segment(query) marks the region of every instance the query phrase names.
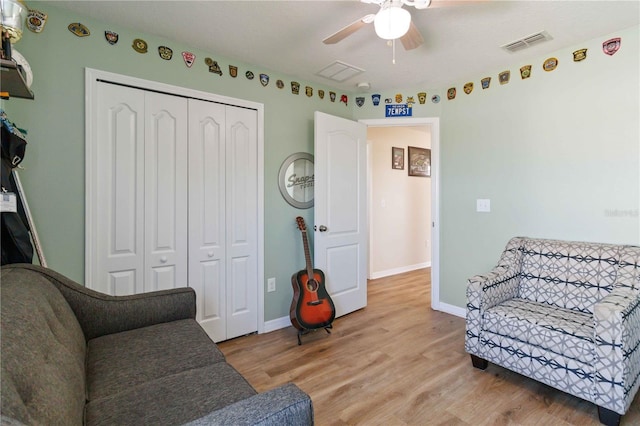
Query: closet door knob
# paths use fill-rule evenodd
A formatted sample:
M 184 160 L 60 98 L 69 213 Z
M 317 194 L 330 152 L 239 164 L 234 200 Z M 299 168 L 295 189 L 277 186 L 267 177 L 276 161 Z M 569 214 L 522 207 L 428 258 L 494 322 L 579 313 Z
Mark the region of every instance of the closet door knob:
M 161 264 L 162 263 L 166 263 L 168 259 L 167 258 L 166 256 L 162 256 L 160 259 Z
M 214 253 L 213 251 L 209 251 L 207 254 L 209 258 L 210 256 L 210 258 L 214 257 Z

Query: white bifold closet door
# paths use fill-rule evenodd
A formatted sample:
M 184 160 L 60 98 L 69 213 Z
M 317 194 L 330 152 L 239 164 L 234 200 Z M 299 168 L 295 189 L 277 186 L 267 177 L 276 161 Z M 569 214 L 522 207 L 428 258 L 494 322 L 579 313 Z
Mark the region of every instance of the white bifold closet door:
M 189 99 L 189 271 L 190 285 L 195 289 L 198 296 L 197 319 L 210 336 L 236 337 L 257 330 L 257 192 L 257 114 L 254 110 Z
M 98 83 L 95 105 L 95 135 L 87 168 L 95 184 L 90 208 L 93 240 L 87 249 L 92 275 L 87 283 L 88 287 L 113 295 L 126 295 L 185 286 L 193 287 L 197 295 L 197 318 L 213 339 L 218 341 L 257 331 L 257 181 L 257 111 L 106 83 Z
M 185 143 L 187 136 L 187 99 L 103 83 L 99 87 L 96 154 L 98 160 L 93 173 L 97 182 L 97 199 L 96 266 L 97 275 L 88 284 L 97 290 L 114 295 L 123 295 L 187 286 L 187 235 L 183 229 L 187 222 L 187 153 Z

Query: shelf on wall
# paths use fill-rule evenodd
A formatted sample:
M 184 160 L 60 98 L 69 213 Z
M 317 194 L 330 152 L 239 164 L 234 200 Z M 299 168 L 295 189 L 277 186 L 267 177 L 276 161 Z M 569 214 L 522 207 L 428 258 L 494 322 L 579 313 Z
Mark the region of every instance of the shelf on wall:
M 9 96 L 10 97 L 30 99 L 34 99 L 34 93 L 29 89 L 23 76 L 20 72 L 16 63 L 10 60 L 0 59 L 1 63 L 0 86 L 0 92 L 8 92 Z

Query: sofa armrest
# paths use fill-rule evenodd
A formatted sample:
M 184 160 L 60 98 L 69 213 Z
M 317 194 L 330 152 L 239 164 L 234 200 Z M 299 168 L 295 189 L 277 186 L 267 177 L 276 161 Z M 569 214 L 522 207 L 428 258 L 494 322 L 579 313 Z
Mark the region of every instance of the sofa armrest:
M 227 425 L 243 426 L 256 425 L 264 426 L 271 425 L 275 426 L 286 425 L 296 426 L 301 425 L 314 425 L 313 408 L 311 398 L 294 384 L 290 383 L 274 389 L 258 394 L 225 407 L 187 424 L 186 426 Z
M 637 288 L 625 287 L 618 287 L 594 305 L 594 336 L 596 347 L 596 354 L 594 363 L 596 404 L 622 414 L 626 412 L 640 384 L 639 378 L 640 374 L 640 292 Z
M 11 266 L 33 270 L 47 277 L 61 292 L 74 312 L 87 340 L 100 336 L 182 319 L 194 319 L 196 314 L 195 291 L 191 288 L 180 288 L 139 294 L 127 296 L 111 296 L 87 288 L 52 270 L 35 265 L 25 264 Z

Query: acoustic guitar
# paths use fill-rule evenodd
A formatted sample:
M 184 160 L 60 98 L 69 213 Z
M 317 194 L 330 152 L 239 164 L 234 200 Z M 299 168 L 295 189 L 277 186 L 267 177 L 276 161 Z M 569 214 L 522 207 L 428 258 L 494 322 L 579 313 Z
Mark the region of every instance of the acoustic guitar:
M 299 336 L 308 330 L 323 328 L 328 332 L 335 317 L 335 307 L 325 287 L 325 277 L 323 271 L 313 268 L 309 248 L 306 226 L 303 217 L 296 217 L 298 227 L 302 234 L 303 245 L 306 263 L 306 268 L 292 275 L 292 283 L 294 294 L 290 310 L 290 317 L 292 325 L 303 333 L 298 333 L 298 343 L 301 344 Z

